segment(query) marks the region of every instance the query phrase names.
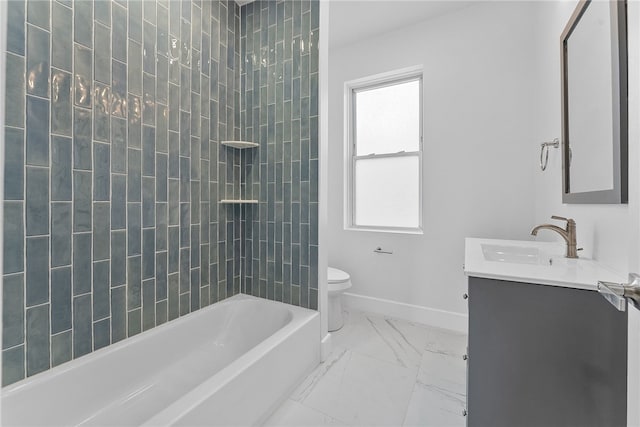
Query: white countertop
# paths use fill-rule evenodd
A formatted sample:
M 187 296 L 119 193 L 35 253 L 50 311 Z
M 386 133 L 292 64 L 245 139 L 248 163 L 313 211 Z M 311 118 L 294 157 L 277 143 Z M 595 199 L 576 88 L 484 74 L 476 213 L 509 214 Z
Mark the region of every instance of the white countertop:
M 626 277 L 594 260 L 585 258 L 571 259 L 564 258 L 566 247 L 565 243 L 469 238 L 465 238 L 465 257 L 464 272 L 466 276 L 486 278 L 563 287 L 597 291 L 597 284 L 598 280 L 622 283 L 626 282 Z M 525 262 L 509 260 L 508 256 L 503 260 L 487 260 L 493 256 L 485 254 L 492 251 L 494 254 L 502 250 L 508 252 L 523 253 L 522 259 L 527 258 Z M 495 254 L 493 258 L 500 258 Z

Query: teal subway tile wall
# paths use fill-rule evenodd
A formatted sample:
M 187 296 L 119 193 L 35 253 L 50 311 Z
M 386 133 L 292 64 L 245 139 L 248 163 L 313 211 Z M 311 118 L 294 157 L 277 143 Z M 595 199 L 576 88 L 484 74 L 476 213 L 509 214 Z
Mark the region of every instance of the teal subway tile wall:
M 8 2 L 3 243 L 4 247 L 3 296 L 2 385 L 8 385 L 241 292 L 317 310 L 318 198 L 318 1 L 258 1 L 239 7 L 234 1 L 16 0 Z M 238 150 L 220 145 L 220 141 L 241 139 L 260 143 L 256 149 Z M 223 205 L 221 199 L 258 199 L 258 205 Z
M 124 339 L 243 291 L 256 294 L 253 284 L 263 280 L 266 291 L 258 295 L 316 308 L 315 278 L 317 245 L 317 148 L 317 135 L 308 133 L 317 123 L 317 54 L 314 42 L 317 38 L 317 2 L 261 2 L 240 8 L 234 1 L 14 0 L 8 2 L 3 243 L 4 247 L 2 359 L 2 385 L 8 385 Z M 279 53 L 265 51 L 268 68 L 247 68 L 241 46 L 249 35 L 261 38 L 250 44 L 251 52 L 273 46 Z M 246 137 L 262 144 L 252 155 L 222 146 L 218 142 Z M 255 210 L 235 205 L 218 204 L 220 199 L 242 198 L 246 187 L 262 202 Z M 283 213 L 279 197 L 296 203 L 295 214 Z M 244 244 L 255 241 L 257 248 L 245 258 Z M 246 74 L 259 73 L 242 94 Z M 264 164 L 264 194 L 260 194 L 259 172 Z M 242 114 L 244 101 L 252 104 L 251 117 Z M 266 264 L 264 270 L 247 268 L 257 260 Z M 285 73 L 290 82 L 275 78 L 271 71 Z M 245 33 L 240 24 L 250 16 L 251 25 Z M 304 135 L 301 139 L 289 136 L 291 128 Z M 293 54 L 283 46 L 294 42 Z M 282 196 L 295 187 L 296 196 Z M 297 194 L 308 187 L 308 195 Z M 242 187 L 243 178 L 252 184 Z M 292 162 L 282 160 L 290 154 Z
M 245 293 L 315 309 L 318 303 L 318 71 L 319 1 L 299 1 L 253 2 L 243 6 L 241 16 L 242 88 L 241 117 L 243 139 L 259 143 L 259 148 L 243 151 L 242 190 L 243 198 L 260 200 L 258 205 L 246 205 L 242 218 L 244 242 L 243 258 Z

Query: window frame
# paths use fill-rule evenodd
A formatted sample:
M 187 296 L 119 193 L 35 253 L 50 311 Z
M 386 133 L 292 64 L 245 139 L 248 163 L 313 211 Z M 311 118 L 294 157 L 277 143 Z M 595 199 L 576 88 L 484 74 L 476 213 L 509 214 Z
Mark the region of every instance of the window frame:
M 344 188 L 344 229 L 354 231 L 365 231 L 410 234 L 423 234 L 423 151 L 424 147 L 423 124 L 423 89 L 424 79 L 422 66 L 416 66 L 349 81 L 344 83 L 344 139 L 345 143 L 344 158 L 345 177 Z M 418 227 L 410 227 L 363 225 L 356 225 L 356 214 L 355 205 L 356 187 L 355 170 L 357 161 L 363 159 L 413 157 L 418 156 L 418 190 L 419 194 L 418 209 Z M 386 87 L 417 80 L 419 84 L 419 146 L 417 151 L 379 154 L 356 155 L 357 134 L 356 119 L 356 94 L 361 91 Z

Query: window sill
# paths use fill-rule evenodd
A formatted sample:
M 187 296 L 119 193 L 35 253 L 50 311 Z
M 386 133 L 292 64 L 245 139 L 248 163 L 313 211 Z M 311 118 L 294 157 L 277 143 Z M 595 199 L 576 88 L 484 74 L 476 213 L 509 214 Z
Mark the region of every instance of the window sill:
M 380 233 L 401 234 L 418 235 L 423 235 L 424 231 L 420 228 L 397 228 L 375 227 L 363 227 L 345 226 L 344 229 L 346 231 L 369 232 Z

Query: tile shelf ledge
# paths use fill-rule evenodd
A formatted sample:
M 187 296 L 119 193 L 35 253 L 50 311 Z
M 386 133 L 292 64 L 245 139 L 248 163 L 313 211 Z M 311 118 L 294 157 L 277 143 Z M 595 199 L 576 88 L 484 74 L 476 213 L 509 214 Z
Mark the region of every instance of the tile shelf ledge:
M 221 145 L 228 146 L 233 148 L 240 149 L 255 148 L 259 146 L 259 144 L 258 143 L 243 141 L 221 141 Z
M 258 200 L 250 199 L 224 199 L 219 201 L 220 204 L 258 204 L 259 202 Z

